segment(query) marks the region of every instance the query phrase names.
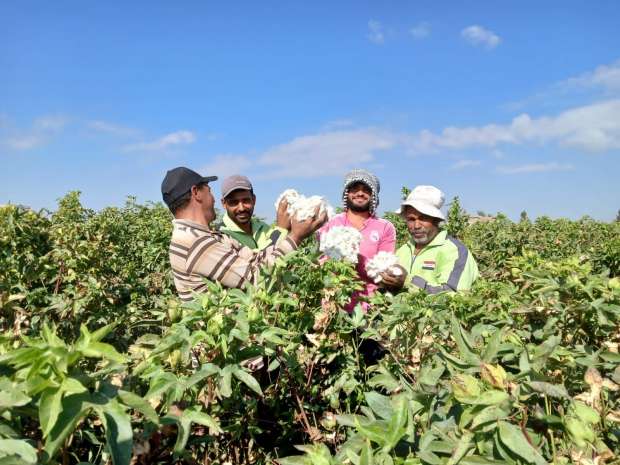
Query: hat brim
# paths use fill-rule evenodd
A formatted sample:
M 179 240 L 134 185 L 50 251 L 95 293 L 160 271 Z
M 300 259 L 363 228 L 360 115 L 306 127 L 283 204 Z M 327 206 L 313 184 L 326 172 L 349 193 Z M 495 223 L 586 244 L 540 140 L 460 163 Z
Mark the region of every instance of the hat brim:
M 208 183 L 214 181 L 215 181 L 219 178 L 216 176 L 204 176 L 206 177 L 202 177 L 201 182 L 204 183 Z
M 422 202 L 418 202 L 414 200 L 415 201 L 407 201 L 403 202 L 398 210 L 396 210 L 396 213 L 401 214 L 404 206 L 409 206 L 415 209 L 421 213 L 425 215 L 444 220 L 446 219 L 444 214 L 441 210 Z

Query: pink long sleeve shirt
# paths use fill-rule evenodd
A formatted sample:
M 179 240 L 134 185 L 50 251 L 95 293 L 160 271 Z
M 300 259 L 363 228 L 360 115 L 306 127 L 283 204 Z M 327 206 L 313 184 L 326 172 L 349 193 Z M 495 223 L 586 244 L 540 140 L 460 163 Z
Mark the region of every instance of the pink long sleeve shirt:
M 359 230 L 362 236 L 359 253 L 357 267 L 358 274 L 365 284 L 364 290 L 354 294 L 351 301 L 345 308 L 347 311 L 351 312 L 357 303 L 359 296 L 368 296 L 372 295 L 378 286 L 369 278 L 366 272 L 366 263 L 380 251 L 394 253 L 396 241 L 396 230 L 392 223 L 384 219 L 371 216 L 363 223 L 363 227 Z M 348 219 L 345 211 L 335 216 L 318 231 L 319 237 L 335 226 L 341 226 L 354 227 Z M 365 310 L 369 307 L 366 303 L 362 303 Z

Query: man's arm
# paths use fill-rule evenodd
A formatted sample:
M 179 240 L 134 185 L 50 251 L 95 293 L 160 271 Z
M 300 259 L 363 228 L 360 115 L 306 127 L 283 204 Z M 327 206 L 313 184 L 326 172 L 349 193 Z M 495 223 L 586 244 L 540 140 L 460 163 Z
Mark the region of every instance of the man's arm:
M 256 282 L 259 271 L 262 267 L 271 265 L 279 258 L 295 250 L 298 244 L 320 226 L 327 219 L 325 214 L 318 216 L 318 207 L 313 219 L 301 222 L 293 220 L 291 224 L 291 231 L 287 237 L 276 244 L 259 251 L 254 251 L 246 247 L 239 248 L 234 246 L 230 238 L 223 237 L 221 241 L 205 240 L 203 244 L 199 244 L 188 254 L 187 265 L 187 273 L 196 273 L 208 279 L 218 281 L 226 287 L 242 287 L 247 281 Z
M 255 282 L 262 267 L 270 266 L 279 258 L 295 250 L 298 245 L 288 236 L 276 245 L 272 245 L 260 251 L 253 251 L 246 247 L 238 249 L 228 240 L 213 242 L 202 248 L 195 254 L 190 254 L 187 261 L 187 272 L 198 274 L 214 281 L 219 281 L 224 287 L 235 288 L 241 287 L 247 282 Z

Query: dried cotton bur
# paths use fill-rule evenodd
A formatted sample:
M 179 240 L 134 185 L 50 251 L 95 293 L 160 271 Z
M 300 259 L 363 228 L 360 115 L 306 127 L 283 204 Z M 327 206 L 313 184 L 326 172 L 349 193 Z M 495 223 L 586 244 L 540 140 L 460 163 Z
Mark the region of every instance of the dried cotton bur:
M 329 220 L 334 214 L 334 209 L 322 196 L 314 196 L 306 197 L 300 194 L 295 189 L 288 189 L 280 194 L 275 204 L 276 211 L 277 211 L 280 203 L 283 199 L 287 201 L 287 213 L 298 221 L 303 221 L 314 216 L 316 208 L 319 207 L 319 215 L 326 213 Z
M 382 281 L 381 273 L 388 272 L 394 276 L 400 276 L 402 272 L 401 268 L 397 266 L 398 264 L 398 259 L 396 255 L 390 252 L 380 251 L 366 263 L 366 273 L 376 284 Z
M 358 261 L 359 247 L 362 237 L 360 232 L 355 228 L 343 226 L 336 226 L 321 235 L 320 240 L 320 250 L 329 257 L 339 260 L 343 259 L 355 264 Z

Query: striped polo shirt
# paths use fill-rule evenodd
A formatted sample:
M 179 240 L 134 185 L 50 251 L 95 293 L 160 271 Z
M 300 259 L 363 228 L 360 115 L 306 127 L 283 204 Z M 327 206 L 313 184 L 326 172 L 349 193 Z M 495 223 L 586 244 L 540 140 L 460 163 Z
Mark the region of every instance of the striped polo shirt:
M 273 264 L 277 259 L 295 250 L 296 246 L 295 242 L 288 237 L 260 251 L 254 251 L 225 235 L 200 224 L 187 220 L 174 219 L 173 224 L 173 229 L 169 252 L 169 256 L 173 274 L 175 286 L 179 295 L 182 300 L 191 300 L 194 293 L 204 291 L 207 287 L 205 279 L 220 282 L 224 287 L 235 288 L 240 288 L 247 282 L 256 283 L 262 267 Z

